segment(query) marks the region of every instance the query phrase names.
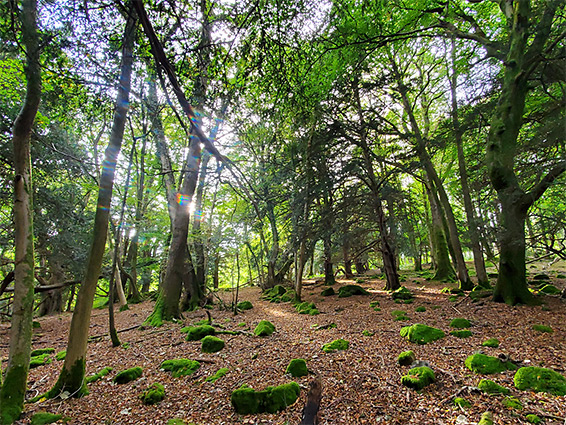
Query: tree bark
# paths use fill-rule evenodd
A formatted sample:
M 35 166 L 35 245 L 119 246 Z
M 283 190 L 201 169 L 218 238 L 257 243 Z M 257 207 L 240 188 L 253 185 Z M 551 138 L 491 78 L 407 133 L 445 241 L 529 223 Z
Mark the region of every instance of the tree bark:
M 126 120 L 129 107 L 129 98 L 133 60 L 132 53 L 135 39 L 136 19 L 134 11 L 130 10 L 125 27 L 119 84 L 110 139 L 105 154 L 99 186 L 98 200 L 93 229 L 93 240 L 90 251 L 84 280 L 79 291 L 71 322 L 68 340 L 66 357 L 58 379 L 53 388 L 45 395 L 49 398 L 54 398 L 65 392 L 74 397 L 80 397 L 88 392 L 84 379 L 85 374 L 87 345 L 91 311 L 106 244 L 110 209 L 117 158 L 121 148 Z
M 433 279 L 448 282 L 454 281 L 456 276 L 455 272 L 451 264 L 447 240 L 444 230 L 441 213 L 438 205 L 438 201 L 435 197 L 431 189 L 426 188 L 431 212 L 431 241 L 436 273 Z
M 14 278 L 15 282 L 13 311 L 10 334 L 8 363 L 0 392 L 0 423 L 11 424 L 19 418 L 23 409 L 31 352 L 32 326 L 34 295 L 34 265 L 32 175 L 30 153 L 30 139 L 32 127 L 37 113 L 41 97 L 41 70 L 39 61 L 40 51 L 36 20 L 37 14 L 37 0 L 23 0 L 20 16 L 23 46 L 26 50 L 25 76 L 27 81 L 26 94 L 23 105 L 14 123 L 12 138 L 14 157 L 14 210 L 15 258 Z

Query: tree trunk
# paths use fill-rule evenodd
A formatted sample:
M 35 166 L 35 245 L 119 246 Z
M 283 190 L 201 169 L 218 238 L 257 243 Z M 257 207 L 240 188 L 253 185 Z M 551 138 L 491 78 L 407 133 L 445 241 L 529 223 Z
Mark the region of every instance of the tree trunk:
M 26 95 L 23 106 L 14 123 L 12 139 L 14 154 L 14 228 L 15 240 L 14 301 L 9 343 L 9 355 L 7 368 L 0 392 L 0 420 L 2 424 L 10 424 L 20 418 L 23 407 L 27 384 L 31 351 L 33 307 L 34 299 L 34 280 L 33 209 L 31 160 L 30 159 L 30 137 L 33 123 L 38 109 L 41 96 L 41 70 L 39 62 L 39 43 L 36 24 L 37 8 L 37 0 L 22 0 L 21 22 L 22 42 L 26 52 L 25 76 L 27 81 Z
M 352 263 L 352 261 L 350 255 L 350 244 L 349 242 L 346 238 L 343 242 L 342 247 L 344 265 L 345 279 L 349 279 L 353 278 Z
M 126 120 L 129 107 L 129 97 L 133 59 L 132 54 L 135 36 L 136 20 L 134 11 L 130 9 L 124 33 L 121 67 L 118 92 L 109 144 L 105 152 L 105 159 L 103 163 L 93 230 L 93 240 L 89 256 L 84 280 L 79 291 L 71 322 L 65 360 L 58 379 L 53 388 L 45 395 L 49 398 L 55 398 L 65 391 L 76 398 L 82 396 L 89 392 L 84 381 L 86 365 L 86 357 L 91 311 L 106 244 L 110 209 L 117 158 L 121 148 Z
M 38 315 L 43 316 L 55 314 L 62 312 L 63 304 L 63 300 L 62 296 L 63 292 L 63 288 L 59 288 L 44 292 L 41 293 L 41 302 Z M 65 276 L 62 266 L 56 261 L 50 261 L 49 268 L 51 275 L 47 284 L 48 286 L 57 285 L 65 280 Z
M 431 213 L 431 233 L 430 237 L 431 241 L 436 273 L 433 279 L 445 282 L 454 282 L 456 275 L 451 264 L 448 247 L 441 214 L 438 206 L 438 202 L 435 198 L 431 190 L 427 187 L 427 192 Z

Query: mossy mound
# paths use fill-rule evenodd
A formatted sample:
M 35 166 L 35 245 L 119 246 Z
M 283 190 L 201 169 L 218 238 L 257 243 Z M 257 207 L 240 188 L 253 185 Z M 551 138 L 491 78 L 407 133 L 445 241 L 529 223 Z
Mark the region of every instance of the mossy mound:
M 405 311 L 397 310 L 393 310 L 391 313 L 391 314 L 397 322 L 398 321 L 405 321 L 409 320 L 409 319 L 406 312 Z
M 228 371 L 228 368 L 220 368 L 215 374 L 206 378 L 205 381 L 208 382 L 214 383 L 215 382 L 219 379 L 226 375 Z
M 550 278 L 547 274 L 541 273 L 536 275 L 532 278 L 535 280 L 549 280 Z
M 160 369 L 167 371 L 171 373 L 173 377 L 178 377 L 190 375 L 200 368 L 200 362 L 188 359 L 181 358 L 177 359 L 166 360 L 160 364 Z
M 286 374 L 287 373 L 294 377 L 298 377 L 307 376 L 308 374 L 308 370 L 306 362 L 304 359 L 292 359 L 289 364 L 286 370 Z
M 436 381 L 434 371 L 430 368 L 426 366 L 421 366 L 410 369 L 407 374 L 401 378 L 401 383 L 405 386 L 416 390 L 420 390 Z
M 201 340 L 201 351 L 205 353 L 214 353 L 218 352 L 224 348 L 225 342 L 221 339 L 212 335 L 208 335 Z
M 517 366 L 512 363 L 507 361 L 503 361 L 497 357 L 489 356 L 481 353 L 477 353 L 470 356 L 465 360 L 465 364 L 468 369 L 476 373 L 481 374 L 494 374 L 502 372 L 508 370 L 516 370 Z
M 369 292 L 360 286 L 358 285 L 351 284 L 349 285 L 345 285 L 340 288 L 339 287 L 338 296 L 340 298 L 348 297 L 356 295 L 369 295 Z
M 391 293 L 391 296 L 393 300 L 409 300 L 413 299 L 413 295 L 405 286 L 401 286 L 401 287 Z
M 279 298 L 279 302 L 292 302 L 296 301 L 297 298 L 295 290 L 291 289 L 289 289 Z
M 504 398 L 502 402 L 504 406 L 510 409 L 515 409 L 519 410 L 523 408 L 523 406 L 520 400 L 514 397 L 511 396 L 509 397 Z
M 332 353 L 336 351 L 343 350 L 347 350 L 349 347 L 349 342 L 343 339 L 337 339 L 333 341 L 322 346 L 322 350 L 327 353 Z
M 400 353 L 397 360 L 398 360 L 399 365 L 403 366 L 407 366 L 412 364 L 416 359 L 416 356 L 413 351 L 406 351 L 401 353 Z
M 53 348 L 44 348 L 42 349 L 37 349 L 32 351 L 30 355 L 32 357 L 36 357 L 45 354 L 50 354 L 55 352 L 55 349 Z
M 267 387 L 265 390 L 257 391 L 245 384 L 231 393 L 231 403 L 237 413 L 242 414 L 276 413 L 295 403 L 299 396 L 300 392 L 300 387 L 295 381 L 275 387 Z
M 463 290 L 459 288 L 457 288 L 443 287 L 440 292 L 444 294 L 461 295 L 463 294 Z
M 298 313 L 301 314 L 315 315 L 319 314 L 319 311 L 316 307 L 314 303 L 313 303 L 306 302 L 296 303 L 295 307 Z
M 535 392 L 546 392 L 558 396 L 562 396 L 566 395 L 566 378 L 559 373 L 551 369 L 536 367 L 521 367 L 516 373 L 514 377 L 514 383 L 516 388 L 523 391 L 527 390 L 531 390 Z
M 167 425 L 189 425 L 183 419 L 177 418 L 172 418 L 174 419 L 169 419 L 166 424 Z
M 551 284 L 546 284 L 540 288 L 539 291 L 539 292 L 544 293 L 548 295 L 552 295 L 559 294 L 561 293 L 560 289 L 559 289 L 555 286 Z
M 267 291 L 263 294 L 263 299 L 268 300 L 271 302 L 280 302 L 280 297 L 287 292 L 287 289 L 281 285 L 275 285 L 275 286 Z
M 331 287 L 327 287 L 329 288 L 325 288 L 321 293 L 322 296 L 332 296 L 336 294 L 335 290 Z
M 249 301 L 242 301 L 237 304 L 237 308 L 242 311 L 249 310 L 253 308 L 253 304 Z
M 478 424 L 479 425 L 493 425 L 493 416 L 492 412 L 488 412 L 490 411 L 483 413 Z
M 31 416 L 30 425 L 44 425 L 54 423 L 58 421 L 62 420 L 66 422 L 71 419 L 65 418 L 60 414 L 53 414 L 45 412 L 38 412 Z
M 41 354 L 36 356 L 32 356 L 30 359 L 30 366 L 29 364 L 30 369 L 45 365 L 51 363 L 52 360 L 51 360 L 49 352 L 44 354 Z
M 202 325 L 200 326 L 190 326 L 182 328 L 180 332 L 187 333 L 186 340 L 189 341 L 196 341 L 200 340 L 206 336 L 211 335 L 217 334 L 215 328 L 209 325 Z
M 257 336 L 270 336 L 275 330 L 275 326 L 270 322 L 266 320 L 261 320 L 258 324 L 254 330 L 254 334 Z
M 474 302 L 480 300 L 480 299 L 489 297 L 493 295 L 493 290 L 491 289 L 486 289 L 479 286 L 476 286 L 469 294 L 469 296 Z
M 450 323 L 450 327 L 458 329 L 467 329 L 471 327 L 471 325 L 470 321 L 464 318 L 454 318 Z
M 415 312 L 424 312 L 426 311 L 426 307 L 422 306 L 419 306 L 415 308 Z
M 500 342 L 499 341 L 498 339 L 494 338 L 490 338 L 482 343 L 482 346 L 490 347 L 495 348 L 499 347 Z
M 153 405 L 158 403 L 162 401 L 165 397 L 165 390 L 163 385 L 159 383 L 154 383 L 140 395 L 140 398 L 145 405 Z
M 371 301 L 369 305 L 370 305 L 370 307 L 375 309 L 375 308 L 380 306 L 380 302 L 376 300 L 375 301 Z
M 491 380 L 485 379 L 483 379 L 479 382 L 478 387 L 481 391 L 486 393 L 489 394 L 509 394 L 510 390 L 498 384 Z
M 467 400 L 463 398 L 459 397 L 457 397 L 453 399 L 454 405 L 464 408 L 467 408 L 471 407 L 471 403 Z
M 461 338 L 467 338 L 471 336 L 472 336 L 472 332 L 470 330 L 466 329 L 461 329 L 457 330 L 454 330 L 450 332 L 450 334 L 456 337 Z
M 110 373 L 113 369 L 112 367 L 105 367 L 98 372 L 98 373 L 91 375 L 87 376 L 85 379 L 86 383 L 89 384 L 97 381 L 101 379 Z
M 143 373 L 142 367 L 134 367 L 120 372 L 114 377 L 113 381 L 117 384 L 125 384 L 135 380 L 141 377 Z
M 534 414 L 527 414 L 525 418 L 527 421 L 528 422 L 534 424 L 538 424 L 542 422 L 542 419 L 538 416 Z
M 435 328 L 422 324 L 415 324 L 410 326 L 404 327 L 400 330 L 400 335 L 410 341 L 418 344 L 423 345 L 440 339 L 445 337 L 445 334 L 442 330 Z
M 549 326 L 538 324 L 536 324 L 532 326 L 532 329 L 543 333 L 552 333 L 554 332 L 552 328 Z
M 55 357 L 57 361 L 64 360 L 66 356 L 66 350 L 65 350 L 58 352 Z

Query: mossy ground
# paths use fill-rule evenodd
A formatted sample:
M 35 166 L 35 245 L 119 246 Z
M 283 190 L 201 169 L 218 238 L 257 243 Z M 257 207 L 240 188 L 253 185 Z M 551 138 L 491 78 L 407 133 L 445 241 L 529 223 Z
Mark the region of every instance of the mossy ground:
M 219 379 L 223 377 L 227 374 L 229 369 L 227 368 L 220 368 L 215 374 L 210 376 L 205 379 L 206 382 L 210 382 L 213 383 L 217 381 Z
M 482 345 L 483 346 L 495 348 L 498 348 L 500 343 L 498 339 L 494 338 L 489 338 L 489 339 L 483 342 Z
M 97 373 L 86 377 L 85 380 L 87 384 L 95 382 L 101 379 L 110 373 L 113 369 L 112 367 L 105 367 L 102 369 Z
M 69 418 L 65 418 L 60 414 L 55 414 L 44 412 L 38 412 L 32 416 L 30 421 L 30 425 L 44 425 L 53 423 L 58 422 L 61 420 L 66 423 Z
M 350 296 L 359 295 L 369 295 L 369 292 L 362 287 L 358 285 L 354 285 L 352 284 L 350 285 L 345 285 L 339 288 L 338 295 L 339 298 L 350 297 Z

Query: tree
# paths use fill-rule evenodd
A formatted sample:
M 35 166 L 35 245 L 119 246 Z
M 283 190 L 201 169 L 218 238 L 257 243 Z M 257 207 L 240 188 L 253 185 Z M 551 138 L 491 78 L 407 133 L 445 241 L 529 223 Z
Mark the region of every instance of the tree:
M 30 136 L 41 98 L 41 86 L 40 49 L 36 20 L 37 12 L 37 0 L 23 0 L 20 13 L 22 41 L 26 51 L 26 62 L 25 73 L 27 82 L 26 95 L 22 108 L 14 123 L 12 140 L 14 152 L 14 222 L 15 232 L 14 303 L 10 339 L 8 364 L 0 393 L 0 420 L 2 424 L 11 424 L 19 418 L 23 408 L 24 399 L 27 388 L 27 379 L 31 352 L 32 324 L 34 297 L 34 269 L 33 220 L 32 174 L 30 155 Z

